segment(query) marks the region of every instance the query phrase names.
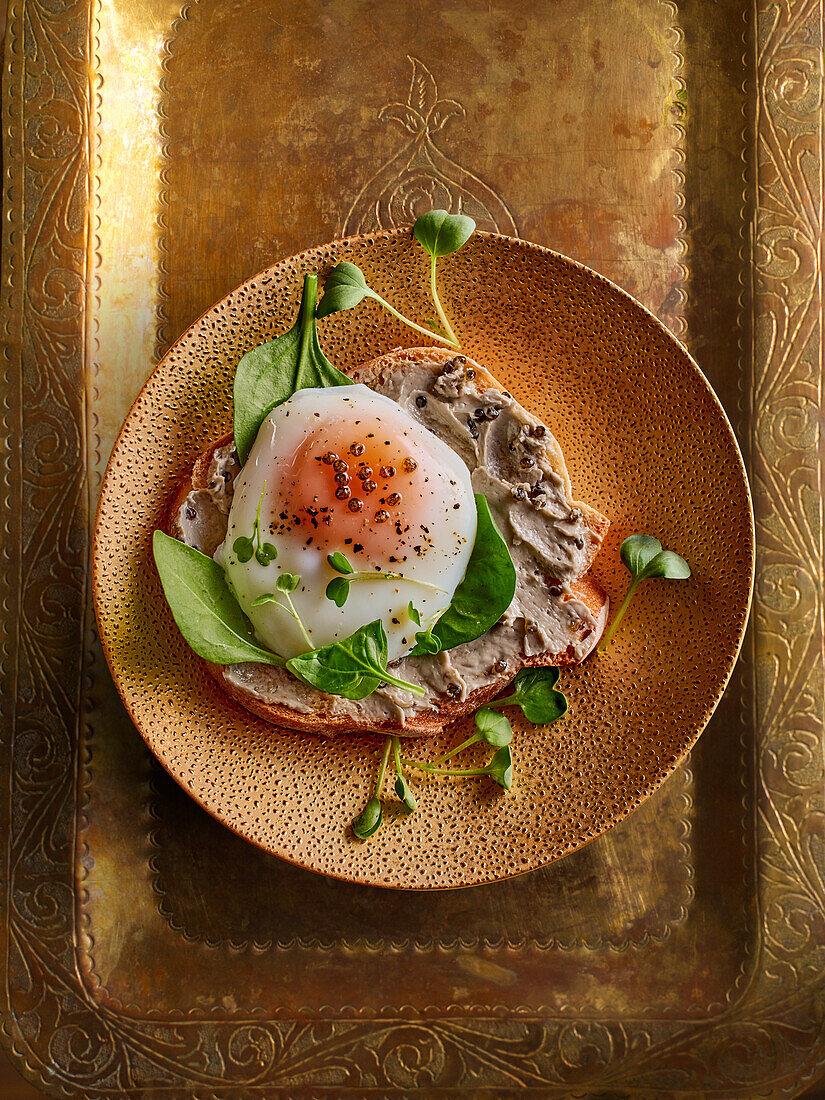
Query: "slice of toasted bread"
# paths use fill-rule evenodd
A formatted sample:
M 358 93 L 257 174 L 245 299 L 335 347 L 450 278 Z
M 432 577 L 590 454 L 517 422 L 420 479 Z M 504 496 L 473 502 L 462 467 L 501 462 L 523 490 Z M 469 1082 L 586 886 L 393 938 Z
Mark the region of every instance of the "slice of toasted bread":
M 579 651 L 570 643 L 563 652 L 539 652 L 507 663 L 506 670 L 458 699 L 446 693 L 429 693 L 426 708 L 404 715 L 359 714 L 360 705 L 300 684 L 300 706 L 276 701 L 295 687 L 295 679 L 284 669 L 256 665 L 258 675 L 266 678 L 266 698 L 236 674 L 240 666 L 219 666 L 204 661 L 210 673 L 233 699 L 265 720 L 279 726 L 328 736 L 348 732 L 386 732 L 410 737 L 434 734 L 502 693 L 521 668 L 576 664 L 593 649 L 605 628 L 608 612 L 608 599 L 598 583 L 586 572 L 598 551 L 610 521 L 588 505 L 573 500 L 569 476 L 559 446 L 548 432 L 542 443 L 542 458 L 562 480 L 572 505 L 580 511 L 591 538 L 585 549 L 582 571 L 571 584 L 569 597 L 586 606 L 594 623 L 587 634 L 578 636 Z M 183 512 L 210 509 L 210 536 L 197 547 L 212 555 L 226 530 L 228 500 L 222 495 L 225 486 L 229 491 L 238 466 L 232 451 L 232 435 L 227 435 L 215 441 L 195 462 L 190 475 L 180 482 L 169 506 L 166 529 L 172 536 L 191 542 Z M 413 368 L 438 374 L 454 357 L 440 348 L 396 349 L 351 372 L 352 379 L 392 396 L 394 372 Z M 464 370 L 475 371 L 473 387 L 480 397 L 490 389 L 501 390 L 494 378 L 476 362 L 462 357 Z M 217 486 L 222 491 L 217 504 L 213 498 Z

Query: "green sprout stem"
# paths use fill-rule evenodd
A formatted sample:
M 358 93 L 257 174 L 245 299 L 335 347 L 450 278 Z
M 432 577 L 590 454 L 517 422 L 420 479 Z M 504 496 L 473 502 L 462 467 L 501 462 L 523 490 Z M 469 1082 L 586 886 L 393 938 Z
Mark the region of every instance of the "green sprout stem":
M 315 648 L 300 617 L 295 609 L 289 593 L 284 590 L 283 594 L 288 603 L 288 607 L 275 598 L 274 594 L 266 594 L 270 597 L 267 602 L 271 602 L 292 616 L 298 625 L 305 641 L 308 647 L 308 652 L 312 652 Z M 264 597 L 259 598 L 263 601 Z
M 433 584 L 397 573 L 385 572 L 360 571 L 342 575 L 349 581 L 364 579 L 371 580 L 379 579 L 402 580 L 425 587 L 447 595 L 447 590 Z
M 417 324 L 404 316 L 388 302 L 372 290 L 370 295 L 391 313 L 408 326 L 421 333 L 427 336 L 438 340 L 455 348 L 459 348 L 459 344 L 454 337 L 450 338 L 441 335 Z M 436 304 L 440 312 L 440 306 L 437 301 Z M 450 331 L 448 325 L 446 331 Z
M 438 765 L 453 757 L 472 745 L 482 740 L 479 734 L 473 734 L 466 740 L 446 753 L 432 761 L 432 765 Z M 489 706 L 492 704 L 485 704 Z
M 257 541 L 257 548 L 261 549 L 260 526 L 260 517 L 262 504 L 266 490 L 266 481 L 264 481 L 263 486 L 262 493 L 258 503 L 254 527 L 253 536 Z
M 381 789 L 388 764 L 389 754 L 394 738 L 389 735 L 385 741 L 383 752 L 373 797 L 379 798 Z
M 597 653 L 603 652 L 613 636 L 636 590 L 643 579 L 642 577 L 638 577 L 633 580 L 623 601 L 615 615 L 613 621 L 604 636 L 597 649 Z
M 451 343 L 457 348 L 460 346 L 457 338 L 453 330 L 448 321 L 443 309 L 437 292 L 435 275 L 436 265 L 436 256 L 433 252 L 431 255 L 431 268 L 430 275 L 431 293 L 441 324 Z
M 391 675 L 387 669 L 384 669 L 381 674 L 384 681 L 390 684 L 423 697 L 426 693 L 425 688 L 413 684 Z
M 401 762 L 399 737 L 395 736 L 392 739 L 392 744 L 394 756 L 394 760 L 396 772 L 399 778 L 403 778 L 403 774 Z
M 487 767 L 480 768 L 458 769 L 446 769 L 440 768 L 432 764 L 408 759 L 401 757 L 401 763 L 405 766 L 410 767 L 435 774 L 458 776 L 464 776 L 485 775 L 490 773 Z

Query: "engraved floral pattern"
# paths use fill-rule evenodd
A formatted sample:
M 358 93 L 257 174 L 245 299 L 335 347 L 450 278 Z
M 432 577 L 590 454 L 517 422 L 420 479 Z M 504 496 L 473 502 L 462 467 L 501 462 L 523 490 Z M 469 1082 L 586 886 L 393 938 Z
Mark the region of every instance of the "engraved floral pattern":
M 425 210 L 438 208 L 466 214 L 474 218 L 480 228 L 517 236 L 517 229 L 512 214 L 502 199 L 477 176 L 448 158 L 436 145 L 436 136 L 453 116 L 464 117 L 466 109 L 456 100 L 439 98 L 436 82 L 429 68 L 416 58 L 408 57 L 413 69 L 407 101 L 384 104 L 378 113 L 381 121 L 398 123 L 408 136 L 403 146 L 364 186 L 347 213 L 341 232 L 342 236 L 395 227 L 412 222 Z
M 48 1092 L 88 1097 L 158 1095 L 177 1097 L 323 1096 L 408 1095 L 410 1089 L 570 1095 L 571 1091 L 715 1094 L 729 1096 L 792 1093 L 813 1076 L 825 1057 L 822 1018 L 825 959 L 825 817 L 822 745 L 822 532 L 816 411 L 820 406 L 821 303 L 821 4 L 812 0 L 759 0 L 754 10 L 756 46 L 750 62 L 755 91 L 753 184 L 756 202 L 750 266 L 753 326 L 744 366 L 759 552 L 752 652 L 759 673 L 757 829 L 761 870 L 758 902 L 761 937 L 751 976 L 725 1011 L 709 1019 L 640 1021 L 534 1019 L 249 1021 L 226 1013 L 206 1021 L 136 1018 L 92 997 L 78 970 L 76 946 L 86 934 L 75 917 L 74 780 L 79 767 L 75 726 L 84 679 L 79 663 L 86 605 L 83 352 L 90 224 L 87 197 L 89 118 L 99 91 L 87 81 L 94 20 L 84 0 L 60 4 L 15 0 L 10 4 L 3 128 L 5 141 L 3 499 L 3 742 L 5 1031 L 23 1067 Z M 441 103 L 420 69 L 408 100 L 387 113 L 414 137 L 437 131 L 458 104 Z M 381 185 L 369 211 L 411 203 L 439 178 L 416 169 L 400 194 Z

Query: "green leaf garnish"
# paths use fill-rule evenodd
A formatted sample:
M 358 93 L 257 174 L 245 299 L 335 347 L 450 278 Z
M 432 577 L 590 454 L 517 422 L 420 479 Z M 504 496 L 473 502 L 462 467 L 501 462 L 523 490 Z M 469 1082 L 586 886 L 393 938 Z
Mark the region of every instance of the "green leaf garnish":
M 266 603 L 272 602 L 292 617 L 297 624 L 303 636 L 308 652 L 313 651 L 313 644 L 305 627 L 294 605 L 290 595 L 299 585 L 301 579 L 299 575 L 286 572 L 279 575 L 276 580 L 275 587 L 277 592 L 282 594 L 287 603 L 282 602 L 274 592 L 262 594 L 253 600 L 251 606 L 258 607 Z
M 242 536 L 235 539 L 233 543 L 233 550 L 239 562 L 245 563 L 251 560 L 254 550 L 252 539 Z
M 465 215 L 453 215 L 444 210 L 433 210 L 419 216 L 413 227 L 414 236 L 431 257 L 430 268 L 430 284 L 431 294 L 442 326 L 446 334 L 455 345 L 459 346 L 457 338 L 447 319 L 438 296 L 435 278 L 436 259 L 454 253 L 463 246 L 475 230 L 476 225 L 473 219 Z
M 354 568 L 343 553 L 337 551 L 327 556 L 327 560 L 331 567 L 339 573 L 344 575 L 354 573 Z
M 413 812 L 417 810 L 417 802 L 414 795 L 409 786 L 408 782 L 404 776 L 398 776 L 395 783 L 395 791 L 400 801 L 402 802 L 409 812 Z
M 184 638 L 197 655 L 218 665 L 253 662 L 284 666 L 283 659 L 261 648 L 256 642 L 251 624 L 239 606 L 227 583 L 223 569 L 211 558 L 160 531 L 155 531 L 153 538 L 153 554 L 165 595 L 175 620 Z
M 416 609 L 411 600 L 408 605 L 408 615 L 412 622 L 419 626 L 421 625 L 420 612 Z
M 485 741 L 493 747 L 500 748 L 510 744 L 513 736 L 512 726 L 504 715 L 500 715 L 488 708 L 494 704 L 490 704 L 486 707 L 480 708 L 475 715 L 476 732 L 464 741 L 433 761 L 431 765 L 439 765 L 457 755 L 472 745 L 481 741 Z
M 485 634 L 501 617 L 510 605 L 514 596 L 516 584 L 516 571 L 506 543 L 495 525 L 485 496 L 475 493 L 478 520 L 475 542 L 464 578 L 456 589 L 449 607 L 429 631 L 416 634 L 417 643 L 411 655 L 439 652 L 473 640 Z
M 615 616 L 611 625 L 598 647 L 598 652 L 602 652 L 610 641 L 625 613 L 634 594 L 643 580 L 655 578 L 682 580 L 690 577 L 691 571 L 687 562 L 679 555 L 671 551 L 664 551 L 659 540 L 647 535 L 638 534 L 630 536 L 621 543 L 620 552 L 622 560 L 631 573 L 632 581 L 627 593 Z
M 236 370 L 233 389 L 234 409 L 234 434 L 236 447 L 241 465 L 245 462 L 263 421 L 270 411 L 302 388 L 350 385 L 352 381 L 328 361 L 321 350 L 316 330 L 315 309 L 317 294 L 317 275 L 309 274 L 304 276 L 303 292 L 298 317 L 294 326 L 284 334 L 247 352 L 241 359 Z
M 507 717 L 487 708 L 480 708 L 475 715 L 475 721 L 481 738 L 494 747 L 501 748 L 510 744 L 513 736 L 512 727 Z
M 382 807 L 380 801 L 374 796 L 367 803 L 363 811 L 352 821 L 352 830 L 357 839 L 364 840 L 373 835 L 378 829 L 382 823 Z
M 351 823 L 353 833 L 359 840 L 365 840 L 376 832 L 382 823 L 383 815 L 380 795 L 387 766 L 391 744 L 395 739 L 387 736 L 385 742 L 374 792 L 364 809 Z
M 401 758 L 401 764 L 430 773 L 452 776 L 488 776 L 506 790 L 511 790 L 513 779 L 513 761 L 511 747 L 507 744 L 497 750 L 485 767 L 461 769 L 442 768 L 437 765 L 481 738 L 475 735 L 460 746 L 433 763 Z
M 454 337 L 448 338 L 419 325 L 403 315 L 367 284 L 365 277 L 357 265 L 347 261 L 342 261 L 333 268 L 325 282 L 323 296 L 316 312 L 317 318 L 323 318 L 337 312 L 353 308 L 365 298 L 373 299 L 403 323 L 430 338 L 458 348 L 459 344 Z
M 339 608 L 344 606 L 348 598 L 350 590 L 350 582 L 344 577 L 339 576 L 330 581 L 326 587 L 325 594 L 327 599 L 335 603 Z
M 508 745 L 497 750 L 485 771 L 493 780 L 506 790 L 511 790 L 513 779 L 513 762 L 511 749 Z
M 536 725 L 549 723 L 562 717 L 568 709 L 568 703 L 564 694 L 554 688 L 561 674 L 557 667 L 551 666 L 533 669 L 522 669 L 513 681 L 511 694 L 488 704 L 491 709 L 513 704 L 519 706 L 527 720 Z
M 396 772 L 395 791 L 397 796 L 409 812 L 413 812 L 417 810 L 417 802 L 403 773 L 402 769 L 399 738 L 395 735 L 392 739 L 393 750 Z
M 286 661 L 286 666 L 297 678 L 322 691 L 352 699 L 361 699 L 372 693 L 383 681 L 418 695 L 425 695 L 424 689 L 393 676 L 387 669 L 388 643 L 380 618 L 358 629 L 350 637 Z
M 450 255 L 462 247 L 474 232 L 476 227 L 475 221 L 467 215 L 454 215 L 442 209 L 435 209 L 420 215 L 413 226 L 413 234 L 425 250 L 434 258 Z

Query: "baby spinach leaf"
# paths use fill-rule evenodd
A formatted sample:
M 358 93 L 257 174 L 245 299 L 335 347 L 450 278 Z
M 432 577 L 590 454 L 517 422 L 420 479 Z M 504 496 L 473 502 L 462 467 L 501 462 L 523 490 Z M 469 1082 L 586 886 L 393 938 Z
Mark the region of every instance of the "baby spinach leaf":
M 350 385 L 352 381 L 328 361 L 321 350 L 316 330 L 315 309 L 317 294 L 317 275 L 307 273 L 304 277 L 303 291 L 298 317 L 294 326 L 284 334 L 247 352 L 241 359 L 236 370 L 234 382 L 234 438 L 240 462 L 245 462 L 263 421 L 270 411 L 302 388 Z
M 465 575 L 455 592 L 449 607 L 423 639 L 420 631 L 412 655 L 449 649 L 482 636 L 497 622 L 511 604 L 515 593 L 516 571 L 505 542 L 495 524 L 485 497 L 477 493 L 475 497 L 478 521 L 475 542 Z M 430 636 L 436 640 L 439 650 L 427 648 Z
M 353 308 L 365 298 L 373 299 L 403 323 L 428 337 L 458 348 L 458 344 L 454 337 L 450 338 L 424 328 L 403 315 L 368 285 L 362 272 L 356 265 L 343 260 L 333 268 L 324 284 L 324 293 L 316 313 L 317 318 L 323 318 L 333 313 Z
M 549 723 L 556 720 L 566 713 L 569 704 L 563 693 L 555 689 L 560 673 L 556 666 L 531 669 L 522 669 L 515 678 L 510 695 L 496 700 L 488 705 L 496 708 L 507 705 L 519 705 L 527 720 L 536 725 Z
M 620 553 L 622 560 L 631 573 L 632 579 L 629 589 L 612 622 L 598 648 L 598 652 L 602 652 L 606 647 L 613 636 L 627 609 L 631 600 L 642 581 L 646 579 L 658 578 L 676 580 L 688 579 L 692 574 L 687 562 L 679 555 L 671 551 L 663 551 L 660 541 L 648 535 L 638 534 L 630 536 L 624 540 L 620 548 Z
M 437 209 L 422 214 L 416 221 L 413 228 L 414 235 L 425 250 L 434 258 L 450 255 L 462 247 L 474 232 L 476 227 L 475 220 L 465 215 L 454 215 L 442 209 Z
M 160 531 L 155 531 L 153 538 L 153 553 L 163 589 L 174 618 L 184 638 L 197 655 L 216 664 L 254 662 L 283 666 L 281 658 L 261 648 L 256 642 L 252 627 L 229 588 L 222 568 L 211 558 Z
M 419 695 L 425 695 L 424 689 L 393 676 L 387 668 L 388 642 L 381 620 L 377 619 L 343 640 L 288 660 L 285 665 L 298 679 L 325 692 L 353 699 L 361 699 L 372 693 L 383 681 Z

